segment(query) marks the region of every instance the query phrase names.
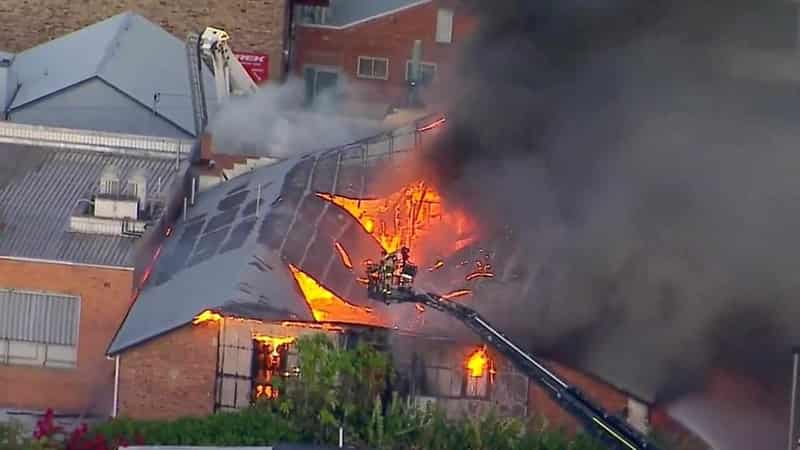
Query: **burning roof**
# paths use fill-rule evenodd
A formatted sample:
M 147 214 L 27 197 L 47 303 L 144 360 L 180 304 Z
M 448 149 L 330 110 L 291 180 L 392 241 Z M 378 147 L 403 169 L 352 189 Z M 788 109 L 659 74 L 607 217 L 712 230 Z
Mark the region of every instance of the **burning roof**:
M 209 310 L 225 315 L 271 321 L 322 321 L 387 326 L 391 325 L 383 307 L 367 300 L 365 289 L 358 279 L 362 261 L 380 254 L 381 247 L 346 210 L 317 194 L 369 198 L 380 198 L 393 191 L 402 191 L 408 180 L 397 178 L 388 183 L 380 175 L 403 159 L 398 156 L 414 147 L 416 127 L 409 127 L 358 144 L 316 153 L 259 169 L 202 193 L 170 234 L 163 247 L 148 280 L 109 349 L 112 354 L 190 322 L 202 311 Z

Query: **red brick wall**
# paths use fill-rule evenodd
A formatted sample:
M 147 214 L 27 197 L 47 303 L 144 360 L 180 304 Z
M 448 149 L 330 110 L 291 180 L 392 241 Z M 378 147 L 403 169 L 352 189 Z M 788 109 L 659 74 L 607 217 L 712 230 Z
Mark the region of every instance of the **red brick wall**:
M 0 30 L 0 50 L 18 52 L 77 30 L 125 11 L 132 10 L 161 26 L 183 41 L 189 32 L 201 31 L 208 26 L 222 28 L 231 34 L 231 45 L 234 50 L 268 53 L 270 58 L 270 77 L 274 79 L 280 75 L 286 19 L 286 0 L 86 0 L 45 0 L 21 1 L 0 1 L 0 14 L 4 25 Z M 181 59 L 177 64 L 187 64 Z
M 188 325 L 127 350 L 120 355 L 119 396 L 118 412 L 120 416 L 138 419 L 172 419 L 185 416 L 204 416 L 214 412 L 214 384 L 216 376 L 218 326 L 214 323 L 205 323 L 199 326 Z
M 114 363 L 106 358 L 105 351 L 128 309 L 132 288 L 132 271 L 63 265 L 0 260 L 0 288 L 15 288 L 81 296 L 78 358 L 77 369 L 61 369 L 0 365 L 0 407 L 37 410 L 43 410 L 51 407 L 60 412 L 77 413 L 110 414 L 113 395 Z
M 627 407 L 628 396 L 624 393 L 601 381 L 587 375 L 554 363 L 549 363 L 550 368 L 569 383 L 576 386 L 590 398 L 597 402 L 611 414 L 619 414 Z M 550 397 L 538 384 L 531 382 L 529 392 L 529 401 L 528 410 L 530 416 L 545 418 L 551 427 L 563 427 L 573 432 L 578 429 L 578 422 L 555 402 Z
M 402 97 L 408 92 L 405 78 L 406 62 L 410 58 L 414 40 L 422 40 L 422 61 L 438 64 L 437 77 L 430 91 L 445 85 L 453 75 L 460 44 L 466 40 L 476 27 L 478 21 L 453 0 L 436 0 L 427 4 L 407 9 L 390 16 L 386 16 L 341 30 L 301 26 L 297 26 L 293 70 L 296 75 L 302 76 L 304 64 L 336 66 L 346 73 L 352 83 L 359 91 L 359 97 L 374 101 L 392 101 Z M 389 57 L 389 80 L 365 80 L 356 78 L 358 56 Z M 454 9 L 453 42 L 449 44 L 440 44 L 435 42 L 437 10 L 441 7 Z M 436 101 L 435 92 L 429 92 L 425 99 Z

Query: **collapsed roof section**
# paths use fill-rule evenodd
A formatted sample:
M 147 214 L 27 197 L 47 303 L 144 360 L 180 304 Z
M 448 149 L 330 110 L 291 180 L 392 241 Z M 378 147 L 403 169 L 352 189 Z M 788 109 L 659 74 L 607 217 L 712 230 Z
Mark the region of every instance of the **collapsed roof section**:
M 264 321 L 319 321 L 389 326 L 389 320 L 383 308 L 367 301 L 364 287 L 357 282 L 357 270 L 341 264 L 335 243 L 340 242 L 347 247 L 354 262 L 380 254 L 380 245 L 365 232 L 351 215 L 315 194 L 322 192 L 361 198 L 381 195 L 394 184 L 383 175 L 385 169 L 402 162 L 409 153 L 437 129 L 428 126 L 441 118 L 426 118 L 412 125 L 346 146 L 318 152 L 260 168 L 203 192 L 177 224 L 162 248 L 148 285 L 142 291 L 108 350 L 109 354 L 115 354 L 161 334 L 189 323 L 201 312 L 209 309 L 226 315 Z M 315 295 L 320 304 L 306 300 Z

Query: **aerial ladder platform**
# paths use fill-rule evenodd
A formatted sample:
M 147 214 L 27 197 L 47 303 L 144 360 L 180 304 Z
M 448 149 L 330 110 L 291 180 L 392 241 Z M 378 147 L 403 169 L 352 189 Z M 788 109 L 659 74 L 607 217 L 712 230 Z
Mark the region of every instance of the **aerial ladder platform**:
M 551 371 L 533 355 L 523 350 L 497 329 L 475 310 L 436 294 L 416 291 L 412 285 L 418 269 L 408 258 L 408 249 L 404 248 L 396 253 L 387 255 L 378 263 L 369 262 L 367 266 L 368 284 L 368 297 L 388 304 L 413 303 L 423 305 L 448 314 L 462 322 L 498 352 L 510 360 L 516 367 L 544 389 L 556 403 L 578 420 L 586 431 L 613 450 L 659 450 L 656 446 L 648 441 L 645 436 L 628 424 L 624 419 L 610 414 L 575 387 Z

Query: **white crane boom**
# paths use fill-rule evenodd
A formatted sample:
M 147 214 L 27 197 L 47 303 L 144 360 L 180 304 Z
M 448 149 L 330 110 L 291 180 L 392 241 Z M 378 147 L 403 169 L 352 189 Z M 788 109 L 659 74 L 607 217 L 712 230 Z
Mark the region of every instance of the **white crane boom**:
M 200 37 L 200 49 L 202 58 L 206 61 L 213 70 L 218 101 L 223 101 L 233 95 L 248 95 L 256 91 L 257 85 L 234 55 L 227 42 L 231 38 L 226 31 L 208 26 Z

